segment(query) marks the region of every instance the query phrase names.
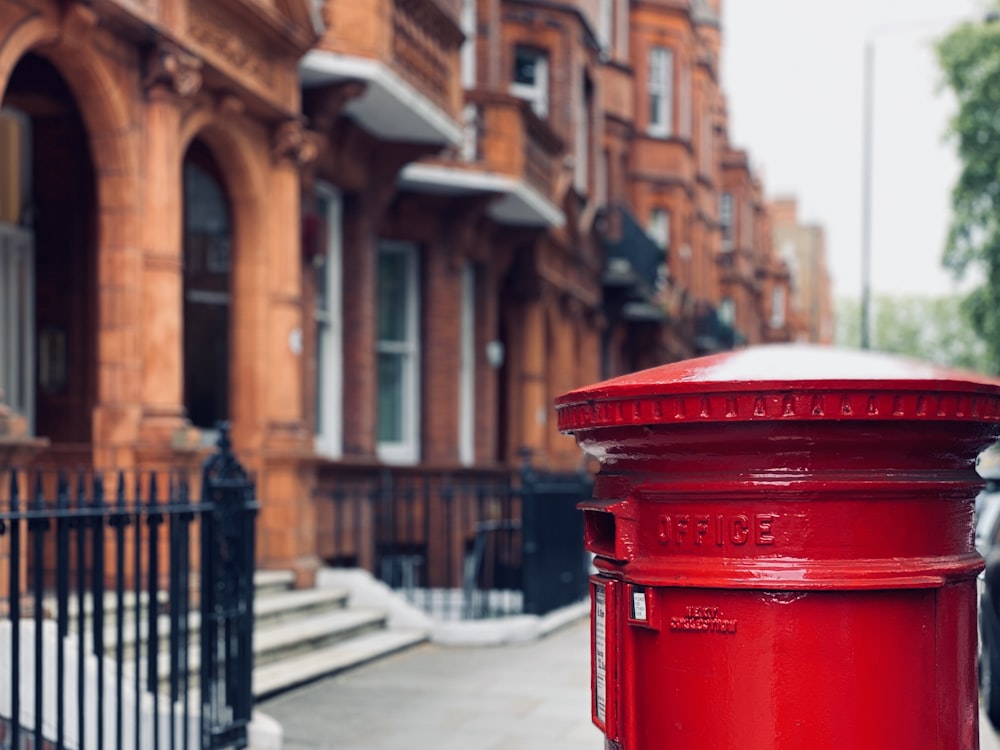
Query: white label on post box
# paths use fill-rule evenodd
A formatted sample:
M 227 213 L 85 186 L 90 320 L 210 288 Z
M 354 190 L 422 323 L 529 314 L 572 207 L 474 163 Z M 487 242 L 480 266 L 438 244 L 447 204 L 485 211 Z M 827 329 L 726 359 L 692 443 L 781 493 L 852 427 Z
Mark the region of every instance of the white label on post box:
M 602 724 L 606 723 L 606 621 L 606 594 L 605 587 L 597 584 L 594 588 L 595 611 L 594 622 L 594 702 L 597 718 Z
M 632 591 L 633 607 L 633 619 L 640 621 L 647 621 L 646 599 L 645 590 L 641 589 L 637 589 Z

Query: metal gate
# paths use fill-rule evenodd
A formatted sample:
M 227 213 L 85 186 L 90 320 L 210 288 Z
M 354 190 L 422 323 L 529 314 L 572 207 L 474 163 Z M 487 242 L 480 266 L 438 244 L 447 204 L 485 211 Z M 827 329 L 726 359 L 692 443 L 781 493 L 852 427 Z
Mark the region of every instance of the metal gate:
M 0 468 L 0 560 L 0 656 L 0 748 L 14 750 L 29 748 L 242 748 L 246 746 L 252 703 L 252 665 L 254 530 L 257 507 L 253 483 L 232 454 L 227 430 L 222 428 L 217 452 L 205 463 L 200 477 L 177 471 L 105 475 L 92 473 L 22 472 Z M 192 487 L 201 491 L 201 500 L 190 499 Z

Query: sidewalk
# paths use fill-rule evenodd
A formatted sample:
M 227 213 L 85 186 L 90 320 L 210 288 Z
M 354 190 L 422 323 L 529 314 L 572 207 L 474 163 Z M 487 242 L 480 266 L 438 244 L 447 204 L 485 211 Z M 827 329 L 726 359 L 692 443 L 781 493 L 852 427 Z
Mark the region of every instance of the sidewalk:
M 984 712 L 980 711 L 980 750 L 1000 750 L 1000 736 L 992 726 L 986 716 Z
M 279 721 L 284 729 L 284 750 L 468 750 L 598 750 L 603 747 L 602 734 L 591 724 L 589 705 L 589 621 L 584 619 L 536 641 L 489 647 L 422 646 L 264 702 L 257 707 Z M 981 750 L 1000 750 L 1000 738 L 981 713 Z
M 284 750 L 469 750 L 598 750 L 604 745 L 600 731 L 591 724 L 589 704 L 589 621 L 584 619 L 536 641 L 492 647 L 423 646 L 264 702 L 257 707 L 279 721 L 284 729 Z

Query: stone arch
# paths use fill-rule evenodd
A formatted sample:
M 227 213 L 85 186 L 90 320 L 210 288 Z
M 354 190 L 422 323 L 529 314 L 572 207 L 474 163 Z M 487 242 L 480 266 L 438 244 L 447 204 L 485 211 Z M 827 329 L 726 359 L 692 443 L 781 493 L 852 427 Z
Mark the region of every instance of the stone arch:
M 95 25 L 93 12 L 81 6 L 61 13 L 53 6 L 17 22 L 0 47 L 0 101 L 4 101 L 14 70 L 29 54 L 48 62 L 65 84 L 83 126 L 83 132 L 93 170 L 93 246 L 95 274 L 92 293 L 99 298 L 92 329 L 96 344 L 96 391 L 90 431 L 95 450 L 101 440 L 98 429 L 100 405 L 121 400 L 123 392 L 129 392 L 120 378 L 126 373 L 135 371 L 135 353 L 128 347 L 110 345 L 122 342 L 121 333 L 137 325 L 131 311 L 138 296 L 138 278 L 126 277 L 127 269 L 139 269 L 139 263 L 126 261 L 140 253 L 138 210 L 138 135 L 128 101 L 129 89 L 121 84 L 135 74 L 131 69 L 117 70 L 94 46 Z M 116 262 L 105 260 L 111 253 Z
M 23 57 L 37 47 L 57 41 L 59 37 L 59 26 L 49 18 L 41 16 L 28 16 L 14 26 L 0 47 L 0 101 L 2 101 L 14 69 Z
M 230 381 L 229 411 L 234 435 L 243 436 L 253 432 L 240 426 L 253 424 L 263 398 L 257 392 L 256 367 L 251 365 L 260 349 L 260 334 L 266 319 L 265 269 L 268 228 L 263 196 L 266 192 L 266 177 L 262 164 L 270 155 L 269 143 L 263 130 L 259 137 L 244 124 L 222 116 L 193 116 L 182 132 L 180 158 L 185 158 L 192 143 L 199 141 L 206 147 L 219 167 L 222 184 L 230 203 L 231 240 Z
M 55 18 L 50 15 L 31 16 L 16 26 L 0 48 L 0 98 L 1 102 L 13 70 L 26 54 L 34 53 L 49 60 L 70 88 L 85 125 L 99 182 L 98 191 L 101 206 L 106 204 L 104 196 L 111 192 L 100 184 L 102 175 L 113 173 L 120 182 L 124 177 L 134 183 L 118 189 L 119 194 L 134 196 L 138 162 L 137 144 L 127 135 L 134 130 L 128 107 L 128 94 L 119 84 L 118 79 L 108 68 L 108 64 L 90 43 L 93 35 L 87 18 L 78 18 L 72 10 L 66 18 Z M 66 28 L 74 22 L 83 28 Z

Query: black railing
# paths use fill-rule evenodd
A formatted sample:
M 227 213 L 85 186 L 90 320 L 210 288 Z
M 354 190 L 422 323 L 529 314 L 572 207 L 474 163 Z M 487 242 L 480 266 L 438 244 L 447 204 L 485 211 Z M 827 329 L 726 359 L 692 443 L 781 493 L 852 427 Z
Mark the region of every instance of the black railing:
M 252 671 L 254 486 L 231 454 L 225 429 L 218 452 L 206 464 L 201 481 L 183 472 L 92 473 L 24 472 L 0 468 L 0 601 L 7 605 L 0 624 L 0 662 L 10 669 L 0 671 L 0 749 L 30 748 L 245 748 L 251 707 Z M 190 499 L 192 485 L 203 492 L 201 501 Z
M 583 546 L 582 517 L 575 505 L 590 495 L 590 479 L 574 475 L 539 475 L 527 468 L 521 472 L 460 470 L 454 472 L 395 468 L 372 471 L 361 468 L 340 467 L 322 482 L 319 492 L 319 550 L 327 565 L 364 568 L 406 596 L 409 601 L 439 619 L 475 619 L 526 613 L 541 614 L 586 597 L 588 561 Z

